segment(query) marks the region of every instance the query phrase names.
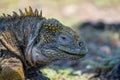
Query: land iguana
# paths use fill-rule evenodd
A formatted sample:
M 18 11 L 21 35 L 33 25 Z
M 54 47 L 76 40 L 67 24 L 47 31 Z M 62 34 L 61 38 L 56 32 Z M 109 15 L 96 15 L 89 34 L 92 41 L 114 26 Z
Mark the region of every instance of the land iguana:
M 14 68 L 16 64 L 16 60 L 21 61 L 21 62 L 23 65 L 23 74 L 24 74 L 26 79 L 31 80 L 48 80 L 48 78 L 44 77 L 40 71 L 39 73 L 39 69 L 49 64 L 54 61 L 59 60 L 72 60 L 81 58 L 85 56 L 87 52 L 87 48 L 85 42 L 82 40 L 80 38 L 78 34 L 70 28 L 64 25 L 57 20 L 53 18 L 47 19 L 46 18 L 42 16 L 42 12 L 39 13 L 37 9 L 36 8 L 34 12 L 30 6 L 28 11 L 25 7 L 25 12 L 22 12 L 19 8 L 20 14 L 18 14 L 15 12 L 13 12 L 13 15 L 8 15 L 2 14 L 4 15 L 0 17 L 0 53 L 1 59 L 0 61 L 4 64 L 4 60 L 6 60 L 5 62 L 7 62 L 11 65 L 15 64 L 12 66 L 12 70 Z M 2 68 L 1 67 L 0 73 L 2 72 Z M 13 75 L 11 74 L 10 74 L 11 76 Z

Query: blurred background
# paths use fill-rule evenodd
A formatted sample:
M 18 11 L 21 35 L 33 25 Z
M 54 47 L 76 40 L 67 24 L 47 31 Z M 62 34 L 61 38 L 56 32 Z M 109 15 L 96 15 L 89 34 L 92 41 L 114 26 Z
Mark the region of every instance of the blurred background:
M 13 11 L 19 12 L 18 11 L 19 8 L 23 10 L 24 10 L 25 7 L 31 6 L 33 9 L 36 8 L 43 11 L 43 15 L 47 17 L 54 17 L 61 20 L 65 23 L 69 25 L 74 23 L 74 24 L 79 21 L 87 21 L 85 20 L 97 21 L 102 20 L 108 22 L 119 22 L 120 20 L 119 16 L 120 10 L 120 5 L 119 7 L 120 1 L 120 0 L 1 0 L 0 3 L 0 15 L 1 13 L 5 13 L 8 14 L 6 13 L 12 14 L 12 10 Z
M 65 25 L 69 26 L 78 32 L 81 37 L 86 41 L 89 51 L 85 58 L 75 61 L 63 61 L 61 60 L 56 62 L 42 70 L 42 72 L 52 80 L 120 80 L 120 69 L 119 71 L 120 65 L 120 33 L 120 5 L 120 0 L 0 0 L 0 15 L 2 15 L 2 13 L 8 14 L 12 14 L 12 11 L 15 11 L 19 13 L 19 9 L 23 10 L 24 12 L 24 8 L 29 8 L 30 5 L 33 9 L 35 9 L 42 10 L 43 14 L 46 18 L 55 18 L 57 19 Z

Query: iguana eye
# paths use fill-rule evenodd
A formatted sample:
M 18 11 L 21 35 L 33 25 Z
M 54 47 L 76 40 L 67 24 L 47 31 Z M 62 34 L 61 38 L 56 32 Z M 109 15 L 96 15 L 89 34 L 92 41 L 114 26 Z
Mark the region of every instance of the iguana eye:
M 69 40 L 67 36 L 65 35 L 60 35 L 59 38 L 59 40 L 63 41 L 68 40 Z
M 66 40 L 66 37 L 65 36 L 61 36 L 62 39 L 65 40 Z
M 61 44 L 65 45 L 70 43 L 72 41 L 70 37 L 66 35 L 62 34 L 60 34 L 58 39 L 59 39 L 60 44 Z

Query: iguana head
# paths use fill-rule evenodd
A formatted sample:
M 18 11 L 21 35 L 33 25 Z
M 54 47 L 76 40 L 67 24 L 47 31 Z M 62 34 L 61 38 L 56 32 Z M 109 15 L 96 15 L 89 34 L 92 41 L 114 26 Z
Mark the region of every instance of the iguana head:
M 61 59 L 66 60 L 74 59 L 78 59 L 85 56 L 87 52 L 87 50 L 85 42 L 80 39 L 79 35 L 70 28 L 66 26 L 65 26 L 58 21 L 59 20 L 53 19 L 48 19 L 44 21 L 42 27 L 41 31 L 39 33 L 36 44 L 33 50 L 34 52 L 34 61 L 38 61 L 44 59 L 44 61 L 48 61 Z

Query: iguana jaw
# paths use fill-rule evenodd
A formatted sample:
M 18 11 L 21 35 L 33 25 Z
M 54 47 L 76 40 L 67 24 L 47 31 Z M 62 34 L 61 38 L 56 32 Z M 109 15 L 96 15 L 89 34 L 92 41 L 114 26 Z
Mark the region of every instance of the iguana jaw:
M 68 52 L 64 50 L 60 50 L 61 52 L 67 54 L 75 56 L 79 56 L 83 57 L 87 54 L 79 54 L 75 53 L 77 54 L 69 52 Z
M 53 61 L 58 59 L 63 60 L 72 60 L 79 59 L 85 56 L 87 52 L 87 48 L 85 52 L 84 50 L 85 53 L 80 53 L 84 51 L 79 51 L 81 52 L 77 51 L 73 51 L 75 52 L 69 51 L 66 50 L 68 49 L 65 50 L 57 48 L 52 49 L 52 48 L 47 49 L 49 48 L 45 49 L 42 49 L 41 51 L 43 55 L 44 55 L 51 60 L 53 60 Z
M 88 50 L 86 47 L 73 49 L 67 48 L 61 46 L 57 48 L 60 50 L 60 51 L 70 55 L 76 56 L 74 55 L 79 56 L 85 56 L 87 54 Z
M 82 49 L 78 48 L 77 50 L 77 48 L 73 49 L 68 48 L 68 49 L 62 46 L 60 47 L 61 46 L 57 47 L 53 46 L 55 47 L 53 47 L 49 48 L 51 47 L 47 48 L 43 47 L 41 48 L 35 47 L 32 49 L 32 53 L 31 53 L 33 64 L 38 64 L 42 65 L 43 63 L 46 64 L 53 62 L 53 61 L 61 59 L 62 61 L 62 59 L 65 60 L 73 60 L 81 58 L 85 56 L 87 52 L 87 48 Z

